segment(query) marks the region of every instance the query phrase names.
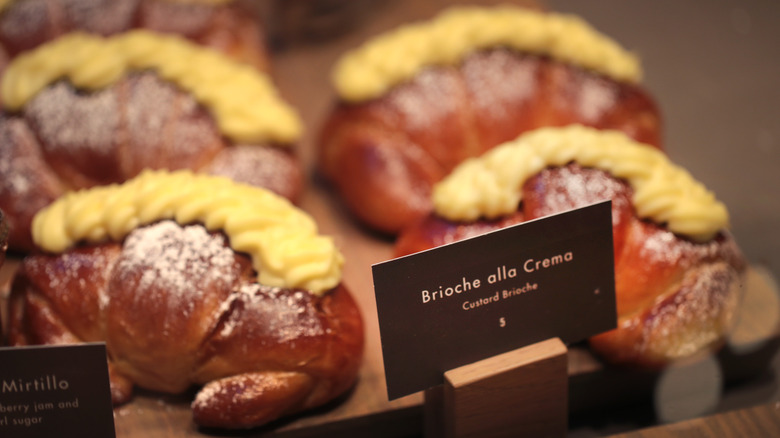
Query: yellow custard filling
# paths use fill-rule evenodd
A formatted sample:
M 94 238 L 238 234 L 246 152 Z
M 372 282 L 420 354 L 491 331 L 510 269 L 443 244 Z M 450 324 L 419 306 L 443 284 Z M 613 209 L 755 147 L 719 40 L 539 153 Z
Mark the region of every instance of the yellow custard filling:
M 667 226 L 673 232 L 703 242 L 729 226 L 728 210 L 714 195 L 682 168 L 671 163 L 663 153 L 653 147 L 636 142 L 619 131 L 601 131 L 576 125 L 563 128 L 544 128 L 522 135 L 515 140 L 500 145 L 481 156 L 467 160 L 434 187 L 433 200 L 436 212 L 441 216 L 454 220 L 472 221 L 481 217 L 494 218 L 516 211 L 522 198 L 522 187 L 527 179 L 549 166 L 562 166 L 573 161 L 583 166 L 601 169 L 627 181 L 633 189 L 633 202 L 638 216 Z
M 330 237 L 318 235 L 316 224 L 310 216 L 283 198 L 263 189 L 234 182 L 226 178 L 193 173 L 187 170 L 173 172 L 148 170 L 123 184 L 98 187 L 66 194 L 34 216 L 32 227 L 33 240 L 40 248 L 53 253 L 62 252 L 81 241 L 98 242 L 110 239 L 120 241 L 135 228 L 164 219 L 175 219 L 179 224 L 202 223 L 209 231 L 221 230 L 225 232 L 233 249 L 250 255 L 260 283 L 270 286 L 306 289 L 320 295 L 338 285 L 341 280 L 343 257 Z
M 255 143 L 266 140 L 287 144 L 296 141 L 301 136 L 302 124 L 294 110 L 280 99 L 270 79 L 264 74 L 247 65 L 240 64 L 215 51 L 206 49 L 177 36 L 160 34 L 143 30 L 135 30 L 119 35 L 107 38 L 79 32 L 72 33 L 23 54 L 14 59 L 5 71 L 2 80 L 3 106 L 12 111 L 20 109 L 39 92 L 55 81 L 66 77 L 75 87 L 86 90 L 98 90 L 109 86 L 131 70 L 154 70 L 163 78 L 174 83 L 191 94 L 213 114 L 222 133 L 236 143 Z
M 406 25 L 371 40 L 344 55 L 335 66 L 333 74 L 334 85 L 341 99 L 354 102 L 371 99 L 380 96 L 397 84 L 409 79 L 426 66 L 456 64 L 472 52 L 482 49 L 504 46 L 531 53 L 543 55 L 599 72 L 620 81 L 637 82 L 641 79 L 641 68 L 637 57 L 623 49 L 611 39 L 598 32 L 576 15 L 542 12 L 507 5 L 490 8 L 470 7 L 452 7 L 430 21 Z

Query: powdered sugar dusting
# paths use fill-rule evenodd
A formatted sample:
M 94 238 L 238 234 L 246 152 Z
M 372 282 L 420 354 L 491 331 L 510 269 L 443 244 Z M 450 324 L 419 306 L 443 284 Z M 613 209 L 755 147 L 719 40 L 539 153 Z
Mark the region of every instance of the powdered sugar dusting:
M 722 256 L 728 257 L 727 249 L 715 239 L 704 243 L 695 243 L 682 239 L 670 231 L 659 227 L 655 232 L 649 233 L 640 241 L 641 245 L 640 249 L 641 257 L 651 263 L 657 260 L 663 260 L 682 269 L 688 269 L 702 260 L 716 259 Z
M 284 384 L 284 380 L 273 378 L 273 372 L 265 373 L 246 374 L 213 381 L 205 385 L 198 393 L 190 406 L 195 409 L 203 409 L 208 407 L 212 404 L 221 404 L 228 403 L 234 406 L 239 406 L 256 399 L 267 393 L 281 390 Z
M 235 145 L 221 150 L 204 170 L 210 174 L 226 176 L 235 181 L 266 188 L 284 197 L 291 198 L 295 196 L 302 177 L 299 163 L 285 151 L 273 146 L 251 145 Z
M 525 209 L 529 218 L 542 217 L 585 206 L 606 199 L 611 199 L 613 203 L 612 213 L 613 225 L 619 224 L 621 219 L 620 212 L 627 208 L 633 208 L 630 204 L 630 187 L 625 183 L 617 179 L 606 176 L 606 172 L 597 169 L 585 168 L 575 164 L 571 164 L 566 166 L 544 170 L 525 185 L 524 198 L 533 198 L 537 201 L 534 209 Z
M 40 162 L 40 158 L 32 154 L 25 154 L 26 150 L 19 143 L 17 139 L 21 137 L 32 138 L 31 134 L 25 125 L 20 120 L 8 119 L 0 119 L 0 141 L 2 145 L 0 149 L 0 174 L 3 178 L 0 182 L 0 196 L 4 196 L 7 192 L 10 196 L 17 196 L 28 192 L 32 186 L 34 174 L 31 170 Z
M 41 30 L 47 28 L 48 16 L 47 12 L 48 6 L 46 0 L 30 0 L 26 1 L 16 1 L 7 6 L 5 11 L 0 15 L 0 39 L 12 55 L 24 50 L 28 49 L 37 45 L 46 34 L 41 35 Z
M 249 283 L 243 285 L 224 302 L 220 309 L 220 314 L 230 313 L 227 318 L 223 318 L 224 324 L 218 335 L 225 338 L 231 336 L 238 329 L 245 331 L 244 335 L 260 338 L 272 337 L 275 343 L 293 342 L 297 339 L 309 336 L 317 336 L 326 332 L 317 315 L 317 311 L 313 306 L 311 294 L 303 291 L 268 287 L 257 283 Z M 247 321 L 263 321 L 260 325 L 247 324 Z
M 128 176 L 136 174 L 145 168 L 199 168 L 203 161 L 217 153 L 225 144 L 212 117 L 195 99 L 191 94 L 183 92 L 171 83 L 164 80 L 154 73 L 145 72 L 130 74 L 125 82 L 129 93 L 125 106 L 127 129 L 129 133 L 127 149 L 124 162 L 125 172 Z
M 687 249 L 683 242 L 676 242 L 680 239 L 669 231 L 659 229 L 657 232 L 651 233 L 640 241 L 641 245 L 640 249 L 641 257 L 648 260 L 669 260 L 673 261 L 677 264 L 684 262 L 683 256 Z M 687 266 L 679 266 L 682 268 L 687 268 Z
M 126 239 L 117 269 L 121 272 L 139 275 L 134 293 L 141 297 L 150 294 L 164 294 L 167 302 L 190 303 L 190 309 L 194 301 L 201 299 L 202 291 L 213 286 L 224 288 L 233 283 L 238 275 L 238 268 L 232 249 L 227 246 L 225 236 L 209 234 L 204 227 L 197 225 L 181 227 L 172 221 L 163 221 L 156 224 L 133 231 Z
M 595 123 L 602 118 L 604 113 L 609 109 L 614 108 L 616 104 L 616 97 L 613 91 L 609 86 L 606 81 L 581 81 L 582 87 L 578 102 L 578 112 L 582 117 L 584 122 Z
M 212 117 L 190 94 L 181 92 L 176 86 L 161 79 L 154 73 L 131 74 L 111 87 L 96 92 L 78 92 L 66 81 L 58 82 L 40 92 L 25 108 L 24 116 L 41 141 L 41 148 L 46 158 L 64 178 L 78 186 L 107 182 L 116 182 L 135 175 L 145 168 L 197 168 L 226 146 Z M 74 171 L 88 179 L 84 183 L 70 173 Z M 76 162 L 71 157 L 81 157 Z
M 680 290 L 658 308 L 649 318 L 645 331 L 649 335 L 647 340 L 653 339 L 658 344 L 655 348 L 661 351 L 669 351 L 672 357 L 682 357 L 696 352 L 719 339 L 730 326 L 739 296 L 732 289 L 737 279 L 734 269 L 723 262 L 703 265 L 689 272 L 680 286 Z
M 224 385 L 222 385 L 220 381 L 212 381 L 204 386 L 196 395 L 191 405 L 192 408 L 205 408 L 218 394 L 227 392 Z
M 57 177 L 42 157 L 37 140 L 27 124 L 20 117 L 0 117 L 0 207 L 7 215 L 11 232 L 9 240 L 11 246 L 18 249 L 29 241 L 29 225 L 33 215 L 41 208 L 61 194 L 62 186 Z
M 466 84 L 470 89 L 470 98 L 477 112 L 490 114 L 484 118 L 504 120 L 513 114 L 506 107 L 515 102 L 525 102 L 532 98 L 538 89 L 537 78 L 538 63 L 528 62 L 530 58 L 506 49 L 497 49 L 476 52 L 465 59 L 461 69 Z
M 113 151 L 119 123 L 119 113 L 117 96 L 112 88 L 97 92 L 80 95 L 75 95 L 71 86 L 63 80 L 40 92 L 25 108 L 25 115 L 41 139 L 43 151 L 48 154 L 65 154 L 78 156 L 83 154 L 103 156 Z
M 419 73 L 414 80 L 414 86 L 397 88 L 392 95 L 392 102 L 404 119 L 407 129 L 413 132 L 425 132 L 433 125 L 449 118 L 456 105 L 458 97 L 456 93 L 460 90 L 458 79 L 454 72 L 450 69 L 426 69 Z
M 99 267 L 110 266 L 113 262 L 116 253 L 103 251 L 93 251 L 84 253 L 78 252 L 67 253 L 60 256 L 59 263 L 55 266 L 47 265 L 47 274 L 49 290 L 58 295 L 60 300 L 66 303 L 73 300 L 74 293 L 71 291 L 80 291 L 81 301 L 86 302 L 95 300 L 99 309 L 103 309 L 108 305 L 109 299 L 106 288 L 110 271 Z M 97 317 L 98 312 L 91 316 Z
M 130 83 L 131 90 L 127 107 L 127 122 L 132 132 L 137 135 L 139 146 L 144 146 L 145 143 L 157 143 L 166 123 L 166 116 L 170 113 L 170 109 L 177 95 L 172 87 L 164 85 L 156 79 L 156 75 L 146 73 L 135 76 L 135 80 Z M 158 109 L 151 112 L 150 109 Z

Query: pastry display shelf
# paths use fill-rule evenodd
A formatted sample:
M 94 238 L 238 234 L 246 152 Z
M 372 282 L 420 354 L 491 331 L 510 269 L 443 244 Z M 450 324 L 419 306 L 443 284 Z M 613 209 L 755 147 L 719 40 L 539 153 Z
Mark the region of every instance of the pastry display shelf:
M 256 429 L 244 431 L 201 430 L 192 423 L 189 405 L 194 393 L 171 396 L 139 390 L 131 402 L 114 410 L 118 438 L 232 436 L 356 436 L 419 436 L 423 429 L 423 393 L 418 393 L 390 402 L 386 395 L 379 332 L 370 265 L 392 257 L 392 240 L 386 236 L 376 234 L 358 225 L 314 170 L 315 148 L 319 129 L 333 101 L 333 91 L 329 84 L 329 71 L 338 56 L 367 37 L 414 19 L 429 17 L 452 2 L 441 0 L 387 0 L 379 3 L 383 7 L 349 32 L 340 32 L 334 38 L 307 45 L 291 44 L 273 58 L 273 75 L 285 97 L 300 111 L 307 131 L 298 148 L 311 178 L 299 205 L 315 217 L 322 233 L 333 236 L 346 260 L 343 280 L 359 302 L 365 322 L 366 336 L 365 355 L 358 382 L 350 392 L 326 406 Z M 666 406 L 679 407 L 675 403 L 701 396 L 702 388 L 714 390 L 716 399 L 737 392 L 735 399 L 726 404 L 727 409 L 738 409 L 735 414 L 722 413 L 715 421 L 733 421 L 737 418 L 767 417 L 778 412 L 772 400 L 780 383 L 777 355 L 780 344 L 780 296 L 772 272 L 758 265 L 749 267 L 737 328 L 717 356 L 697 357 L 671 367 L 671 373 L 651 373 L 606 366 L 582 344 L 568 347 L 568 407 L 573 417 L 612 408 L 644 403 L 662 410 Z M 773 197 L 767 207 L 756 211 L 728 202 L 738 223 L 748 223 L 759 214 L 777 217 L 777 200 Z M 10 278 L 19 261 L 17 255 L 11 254 L 0 272 L 3 322 L 7 321 L 5 303 Z M 673 137 L 689 139 L 688 130 L 697 128 L 680 120 L 666 120 Z M 661 72 L 671 69 L 667 75 L 677 75 L 684 65 L 655 65 L 650 67 L 657 81 L 666 78 Z M 674 114 L 680 99 L 670 99 L 662 92 L 659 100 L 668 114 Z M 743 386 L 768 388 L 756 398 L 743 397 L 739 390 Z M 708 398 L 710 391 L 703 396 L 704 409 L 692 416 L 701 416 L 719 402 Z M 662 436 L 656 428 L 632 436 Z M 658 56 L 653 47 L 643 47 L 646 54 Z M 685 152 L 678 149 L 672 154 L 686 159 Z M 638 38 L 628 43 L 641 45 L 644 39 Z M 553 8 L 567 2 L 551 1 Z M 467 3 L 502 3 L 486 0 Z M 707 184 L 717 183 L 716 178 L 707 178 Z M 776 237 L 767 236 L 767 241 L 776 242 Z M 734 165 L 754 165 L 743 161 Z M 692 421 L 713 420 L 709 417 Z M 718 121 L 707 121 L 709 127 Z
M 304 198 L 302 205 L 317 218 L 324 232 L 334 236 L 348 261 L 345 267 L 344 280 L 357 299 L 365 321 L 366 348 L 359 380 L 351 391 L 327 406 L 253 430 L 234 432 L 198 429 L 192 422 L 189 404 L 194 394 L 167 395 L 138 390 L 132 402 L 115 409 L 115 423 L 118 438 L 128 438 L 147 436 L 174 437 L 230 436 L 320 436 L 326 433 L 346 433 L 373 436 L 408 436 L 418 434 L 423 430 L 423 392 L 392 401 L 387 400 L 377 316 L 371 274 L 371 264 L 391 258 L 392 244 L 385 238 L 374 235 L 354 224 L 324 189 L 315 186 Z M 763 374 L 780 345 L 780 298 L 773 278 L 765 270 L 750 267 L 745 285 L 745 295 L 737 328 L 722 351 L 717 356 L 693 358 L 673 367 L 680 380 L 689 382 L 690 390 L 696 392 L 696 375 L 701 372 L 701 364 L 715 364 L 722 371 L 723 383 L 738 383 Z M 652 373 L 606 366 L 583 345 L 575 345 L 568 348 L 569 410 L 572 415 L 644 402 L 658 396 L 657 389 L 664 377 L 664 373 Z M 11 254 L 0 273 L 0 285 L 5 303 L 10 279 L 20 260 Z

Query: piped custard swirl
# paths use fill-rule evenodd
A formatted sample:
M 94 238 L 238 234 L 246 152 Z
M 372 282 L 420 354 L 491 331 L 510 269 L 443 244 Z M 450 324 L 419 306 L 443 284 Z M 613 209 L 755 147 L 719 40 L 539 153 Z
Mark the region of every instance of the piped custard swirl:
M 467 160 L 434 187 L 433 198 L 434 208 L 439 215 L 452 220 L 469 221 L 482 217 L 495 218 L 516 211 L 522 198 L 522 187 L 527 179 L 549 166 L 562 166 L 574 161 L 585 167 L 598 168 L 627 181 L 633 190 L 633 203 L 638 216 L 667 226 L 672 232 L 700 241 L 706 241 L 729 226 L 727 209 L 714 195 L 682 168 L 671 163 L 663 153 L 653 147 L 636 142 L 619 131 L 602 131 L 577 125 L 562 128 L 544 128 L 522 135 L 515 140 L 500 145 L 480 157 Z
M 249 66 L 238 63 L 217 52 L 204 48 L 177 36 L 159 34 L 144 30 L 134 30 L 126 33 L 106 38 L 81 32 L 74 32 L 16 57 L 5 70 L 2 80 L 2 97 L 4 107 L 12 111 L 19 110 L 40 91 L 55 81 L 66 77 L 76 88 L 91 91 L 98 90 L 111 85 L 129 71 L 153 70 L 162 77 L 192 94 L 196 100 L 210 110 L 223 134 L 234 142 L 255 143 L 268 140 L 285 145 L 296 141 L 301 135 L 302 125 L 295 111 L 280 99 L 270 79 L 264 74 Z
M 172 172 L 147 170 L 125 184 L 105 186 L 68 193 L 38 213 L 33 220 L 32 231 L 34 242 L 44 250 L 55 253 L 62 252 L 81 241 L 96 242 L 108 240 L 120 241 L 135 228 L 164 219 L 174 219 L 180 224 L 200 223 L 210 230 L 223 230 L 228 237 L 232 248 L 250 255 L 260 283 L 271 286 L 305 289 L 320 295 L 338 285 L 341 280 L 343 257 L 330 237 L 318 235 L 316 224 L 312 218 L 286 200 L 264 189 L 237 183 L 227 178 L 198 174 L 185 170 Z
M 616 42 L 597 31 L 579 17 L 573 15 L 543 12 L 506 5 L 491 8 L 471 7 L 452 7 L 430 21 L 406 25 L 379 36 L 344 55 L 337 64 L 333 73 L 333 83 L 341 98 L 347 101 L 357 102 L 379 97 L 392 87 L 412 77 L 423 68 L 427 66 L 456 64 L 470 53 L 478 50 L 504 46 L 525 52 L 542 55 L 598 72 L 620 81 L 635 83 L 641 79 L 641 66 L 636 56 L 620 47 Z

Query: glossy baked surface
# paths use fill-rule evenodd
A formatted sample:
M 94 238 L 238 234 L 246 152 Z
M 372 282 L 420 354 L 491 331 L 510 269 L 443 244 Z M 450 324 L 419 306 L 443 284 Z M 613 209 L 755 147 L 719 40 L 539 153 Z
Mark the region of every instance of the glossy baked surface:
M 13 345 L 107 342 L 112 398 L 117 405 L 131 400 L 133 386 L 166 393 L 182 393 L 192 385 L 204 385 L 195 398 L 193 412 L 197 425 L 227 428 L 241 428 L 262 425 L 281 416 L 318 406 L 345 392 L 354 383 L 362 360 L 363 326 L 360 310 L 343 284 L 319 298 L 306 291 L 266 287 L 257 283 L 248 258 L 233 251 L 221 233 L 210 233 L 200 225 L 181 226 L 171 221 L 164 221 L 133 231 L 122 244 L 112 243 L 75 248 L 60 255 L 31 255 L 23 260 L 14 282 L 10 302 L 9 341 Z
M 0 115 L 0 207 L 6 211 L 11 230 L 10 246 L 16 250 L 32 250 L 29 227 L 34 214 L 66 191 L 104 184 L 120 183 L 139 174 L 144 169 L 189 169 L 230 177 L 238 181 L 267 188 L 284 197 L 295 200 L 303 189 L 304 176 L 295 152 L 289 147 L 279 147 L 269 142 L 263 144 L 235 145 L 222 135 L 212 115 L 191 96 L 150 72 L 128 75 L 106 89 L 89 93 L 80 92 L 62 80 L 43 90 L 18 113 Z
M 352 213 L 371 228 L 393 234 L 429 211 L 431 187 L 466 158 L 475 156 L 526 131 L 543 126 L 559 126 L 577 123 L 598 128 L 621 130 L 638 141 L 660 146 L 662 137 L 660 115 L 653 99 L 639 86 L 618 82 L 567 64 L 506 49 L 493 49 L 472 53 L 459 66 L 429 68 L 422 71 L 411 80 L 396 87 L 382 97 L 360 104 L 338 103 L 326 121 L 319 141 L 318 167 L 334 187 Z
M 20 53 L 72 31 L 77 30 L 103 35 L 111 35 L 138 28 L 180 35 L 200 44 L 211 47 L 262 70 L 270 69 L 266 43 L 266 34 L 255 18 L 252 9 L 248 9 L 238 1 L 212 5 L 162 0 L 83 0 L 61 1 L 33 0 L 11 0 L 0 15 L 0 70 L 11 59 Z
M 612 200 L 613 235 L 618 329 L 595 337 L 591 341 L 592 348 L 610 362 L 648 367 L 658 367 L 693 354 L 719 347 L 735 323 L 735 316 L 742 294 L 741 286 L 746 264 L 741 252 L 730 235 L 724 232 L 707 242 L 698 243 L 675 235 L 662 226 L 637 218 L 631 201 L 632 191 L 626 182 L 612 177 L 606 172 L 571 164 L 565 167 L 545 169 L 523 185 L 523 199 L 517 213 L 501 220 L 460 223 L 448 221 L 432 215 L 403 231 L 396 244 L 396 255 L 404 255 L 512 224 L 543 217 L 608 199 Z

